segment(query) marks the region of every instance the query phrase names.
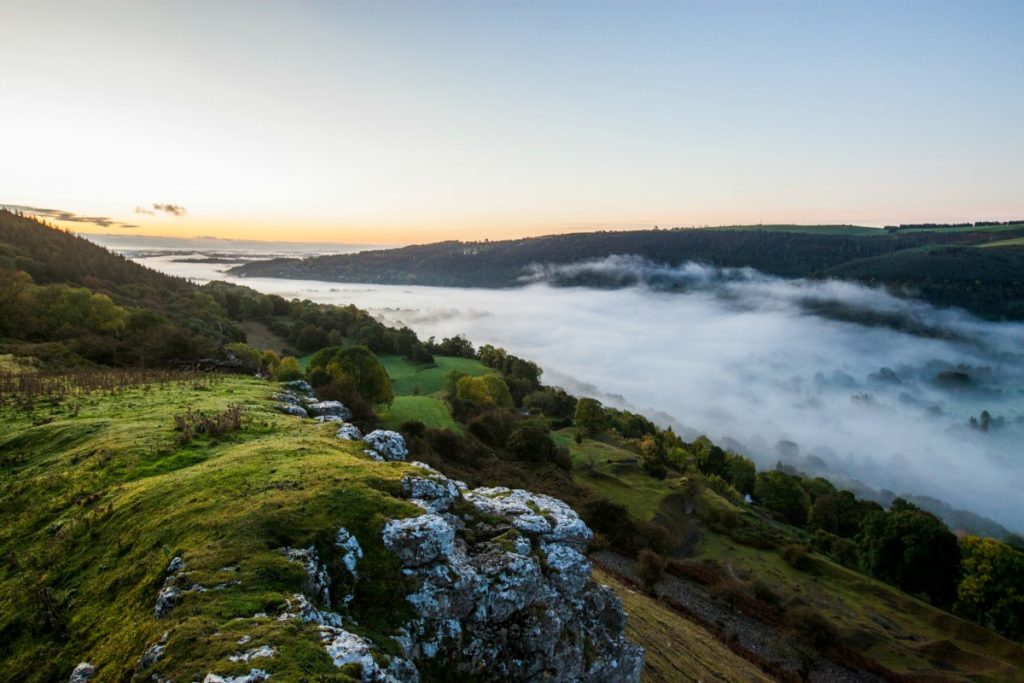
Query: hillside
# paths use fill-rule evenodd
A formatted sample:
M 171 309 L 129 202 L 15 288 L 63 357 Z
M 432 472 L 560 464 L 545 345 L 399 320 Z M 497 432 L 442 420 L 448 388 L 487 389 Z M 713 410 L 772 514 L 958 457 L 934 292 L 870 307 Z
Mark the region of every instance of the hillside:
M 281 387 L 252 378 L 185 378 L 113 392 L 83 393 L 79 402 L 30 413 L 6 407 L 1 429 L 0 544 L 6 549 L 0 575 L 0 665 L 8 681 L 64 681 L 80 662 L 88 662 L 97 682 L 156 676 L 160 680 L 293 680 L 331 676 L 339 680 L 419 681 L 413 661 L 426 680 L 437 680 L 450 664 L 471 679 L 521 678 L 547 672 L 561 679 L 587 675 L 608 680 L 636 680 L 643 653 L 621 639 L 622 611 L 612 593 L 589 581 L 589 568 L 573 547 L 590 533 L 565 505 L 520 492 L 555 525 L 548 531 L 520 524 L 501 498 L 485 490 L 461 492 L 437 473 L 401 462 L 374 462 L 363 449 L 375 447 L 389 459 L 405 458 L 371 443 L 336 438 L 337 424 L 297 419 L 275 411 L 271 395 Z M 190 415 L 218 415 L 242 405 L 239 422 L 226 432 L 185 439 L 175 426 Z M 501 643 L 491 630 L 544 628 L 549 641 Z M 447 572 L 459 578 L 455 586 L 437 580 Z M 535 602 L 543 605 L 550 617 L 537 616 Z M 460 523 L 457 534 L 447 520 Z
M 678 265 L 690 260 L 722 267 L 751 267 L 769 274 L 790 278 L 836 277 L 908 291 L 938 305 L 963 307 L 987 318 L 1021 319 L 1024 315 L 1019 303 L 1024 297 L 1024 255 L 1014 248 L 1014 239 L 1024 234 L 1024 224 L 997 227 L 881 230 L 851 226 L 738 226 L 734 228 L 683 229 L 582 233 L 493 242 L 449 242 L 303 259 L 275 259 L 236 266 L 230 272 L 238 276 L 312 279 L 328 281 L 466 287 L 511 287 L 523 284 L 537 264 L 562 265 L 622 255 L 638 256 L 657 264 Z M 612 287 L 630 284 L 589 274 L 584 278 L 547 277 L 552 284 Z M 970 276 L 970 291 L 964 292 L 962 284 Z M 975 248 L 991 244 L 1000 246 L 982 250 Z
M 1021 538 L 956 537 L 940 519 L 900 497 L 881 505 L 791 469 L 757 470 L 753 462 L 702 437 L 689 442 L 643 417 L 543 384 L 540 366 L 490 345 L 476 348 L 463 337 L 420 341 L 411 330 L 388 328 L 357 308 L 283 299 L 220 281 L 170 294 L 150 275 L 155 293 L 194 311 L 179 321 L 147 301 L 114 300 L 134 283 L 105 283 L 69 270 L 61 281 L 35 280 L 25 260 L 2 267 L 9 314 L 0 349 L 0 668 L 11 681 L 201 680 L 207 683 L 309 680 L 414 681 L 465 680 L 865 680 L 992 681 L 1019 678 L 1024 664 L 1019 604 L 1024 566 Z M 204 341 L 189 362 L 140 363 L 168 336 L 189 333 Z M 29 231 L 4 233 L 11 251 L 30 252 L 16 240 L 37 238 Z M 215 336 L 235 327 L 251 332 L 248 344 Z

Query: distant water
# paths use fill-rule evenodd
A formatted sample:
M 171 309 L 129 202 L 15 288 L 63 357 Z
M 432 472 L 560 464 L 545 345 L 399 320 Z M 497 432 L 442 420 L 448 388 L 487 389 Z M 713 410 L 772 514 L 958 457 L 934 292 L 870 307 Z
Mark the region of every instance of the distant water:
M 541 363 L 547 381 L 610 403 L 639 410 L 692 436 L 699 432 L 749 453 L 764 467 L 783 459 L 838 480 L 847 475 L 878 489 L 931 495 L 994 518 L 1020 531 L 1024 525 L 1024 326 L 986 322 L 961 314 L 895 299 L 884 292 L 846 283 L 787 282 L 748 271 L 725 272 L 690 265 L 672 276 L 688 285 L 680 294 L 655 291 L 643 285 L 614 290 L 551 287 L 542 281 L 520 289 L 498 290 L 345 284 L 263 278 L 229 279 L 223 272 L 232 264 L 182 262 L 184 251 L 171 253 L 120 248 L 138 261 L 162 271 L 198 280 L 227 279 L 269 293 L 365 308 L 387 323 L 408 325 L 422 337 L 464 334 L 477 344 L 491 343 Z M 924 334 L 836 321 L 815 312 L 829 309 L 829 304 L 913 322 L 907 329 L 929 331 Z M 197 257 L 214 252 L 225 258 L 256 258 L 267 253 L 249 245 L 233 254 L 220 243 L 186 252 Z M 968 425 L 985 410 L 990 414 L 987 432 Z M 624 267 L 618 261 L 600 267 Z

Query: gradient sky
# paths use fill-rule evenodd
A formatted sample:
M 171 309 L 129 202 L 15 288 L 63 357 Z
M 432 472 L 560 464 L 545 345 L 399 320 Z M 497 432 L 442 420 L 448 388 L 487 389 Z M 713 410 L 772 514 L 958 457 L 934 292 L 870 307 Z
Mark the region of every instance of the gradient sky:
M 0 0 L 0 202 L 106 217 L 132 228 L 77 222 L 61 223 L 80 231 L 383 243 L 495 238 L 585 229 L 769 222 L 888 224 L 896 222 L 1019 218 L 1024 210 L 1024 1 L 886 2 L 485 2 L 14 2 Z M 182 205 L 185 215 L 135 213 L 156 203 Z

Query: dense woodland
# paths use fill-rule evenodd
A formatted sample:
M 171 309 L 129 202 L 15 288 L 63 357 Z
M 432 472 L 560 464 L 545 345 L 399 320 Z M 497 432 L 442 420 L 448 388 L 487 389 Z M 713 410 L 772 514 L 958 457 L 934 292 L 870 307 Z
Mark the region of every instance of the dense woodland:
M 445 242 L 394 249 L 300 259 L 278 259 L 241 265 L 231 271 L 237 275 L 315 279 L 331 281 L 444 286 L 505 287 L 520 286 L 534 264 L 567 264 L 615 255 L 637 255 L 655 263 L 673 265 L 693 261 L 724 267 L 752 267 L 766 273 L 789 278 L 843 278 L 871 285 L 884 285 L 942 306 L 957 306 L 991 319 L 1024 319 L 1024 250 L 1020 245 L 980 248 L 984 244 L 1009 241 L 1024 235 L 1024 226 L 982 224 L 970 230 L 928 229 L 890 231 L 823 226 L 818 229 L 797 230 L 799 226 L 764 226 L 757 229 L 682 229 L 583 233 L 494 242 Z M 613 287 L 632 283 L 592 274 L 554 280 L 554 284 Z
M 665 571 L 698 572 L 680 560 L 679 535 L 695 530 L 721 534 L 739 544 L 778 553 L 797 569 L 808 570 L 815 552 L 1020 641 L 1024 638 L 1024 556 L 1017 536 L 1007 542 L 967 535 L 958 537 L 936 516 L 900 498 L 886 508 L 783 466 L 760 472 L 749 458 L 724 450 L 704 437 L 688 442 L 639 414 L 613 409 L 543 384 L 538 365 L 489 345 L 477 349 L 464 338 L 420 341 L 412 330 L 387 328 L 359 309 L 265 296 L 248 288 L 216 282 L 201 287 L 145 269 L 88 242 L 25 217 L 5 212 L 0 213 L 0 354 L 34 364 L 42 374 L 91 367 L 192 367 L 213 358 L 229 369 L 262 373 L 279 380 L 307 378 L 321 398 L 338 398 L 350 405 L 361 428 L 375 427 L 378 408 L 393 400 L 390 383 L 377 355 L 396 354 L 426 366 L 438 356 L 474 359 L 494 372 L 480 376 L 452 373 L 443 397 L 460 430 L 432 427 L 414 419 L 401 425 L 413 456 L 471 484 L 519 486 L 552 494 L 572 504 L 599 535 L 595 545 L 637 558 L 653 582 Z M 607 233 L 481 245 L 482 262 L 510 264 L 527 258 L 539 244 L 566 246 L 559 256 L 568 261 L 595 255 L 593 239 L 602 240 L 605 249 L 641 244 L 653 254 L 673 243 L 681 251 L 704 244 L 705 254 L 720 253 L 722 238 L 739 250 L 729 258 L 751 258 L 768 245 L 788 244 L 794 251 L 776 269 L 796 271 L 816 259 L 822 269 L 853 258 L 873 258 L 885 253 L 888 238 L 849 238 L 820 236 L 790 241 L 767 232 L 700 232 Z M 574 481 L 569 450 L 555 439 L 555 431 L 571 429 L 578 444 L 587 439 L 612 444 L 638 463 L 653 481 L 674 480 L 683 519 L 637 520 L 630 511 Z M 399 255 L 435 249 L 434 267 L 468 258 L 468 245 L 451 244 L 372 253 L 342 261 L 351 264 L 366 258 L 372 271 Z M 280 355 L 246 346 L 239 322 L 260 321 L 292 347 Z M 753 514 L 699 508 L 698 500 L 705 489 Z M 294 355 L 314 354 L 303 371 Z

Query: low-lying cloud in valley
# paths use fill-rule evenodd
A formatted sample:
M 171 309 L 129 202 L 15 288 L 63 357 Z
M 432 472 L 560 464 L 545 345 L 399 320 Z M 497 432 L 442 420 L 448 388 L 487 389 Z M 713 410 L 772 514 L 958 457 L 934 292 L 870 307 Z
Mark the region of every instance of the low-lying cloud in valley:
M 610 395 L 649 415 L 748 452 L 765 468 L 783 459 L 807 471 L 860 481 L 873 488 L 931 496 L 995 519 L 1015 530 L 1024 530 L 1024 451 L 1024 324 L 989 322 L 848 282 L 779 279 L 748 269 L 718 269 L 691 263 L 673 269 L 625 256 L 595 262 L 534 269 L 530 285 L 510 290 L 454 289 L 345 284 L 250 278 L 239 281 L 266 292 L 365 307 L 389 323 L 405 322 L 422 336 L 464 334 L 476 343 L 494 343 L 542 364 L 548 381 L 607 400 Z M 574 282 L 615 288 L 563 286 Z

